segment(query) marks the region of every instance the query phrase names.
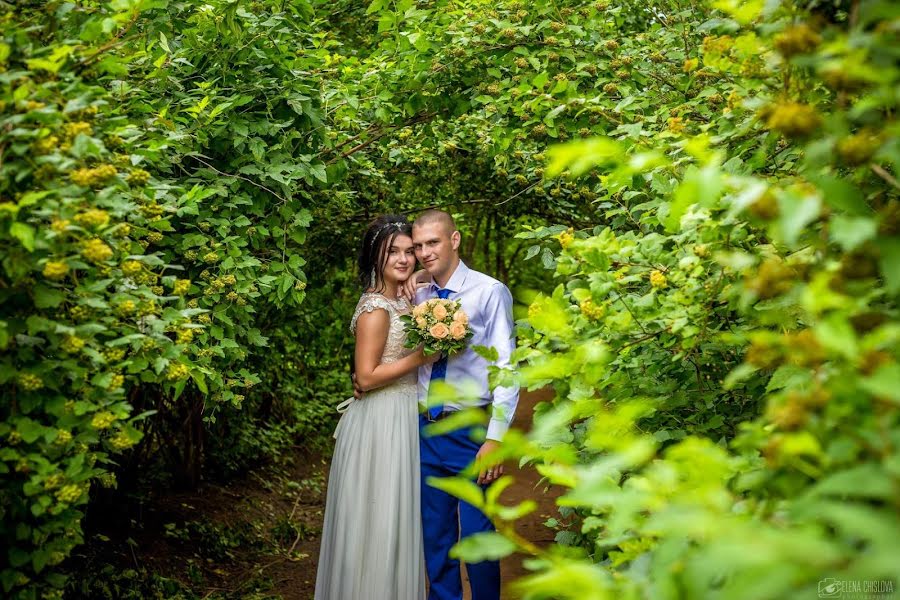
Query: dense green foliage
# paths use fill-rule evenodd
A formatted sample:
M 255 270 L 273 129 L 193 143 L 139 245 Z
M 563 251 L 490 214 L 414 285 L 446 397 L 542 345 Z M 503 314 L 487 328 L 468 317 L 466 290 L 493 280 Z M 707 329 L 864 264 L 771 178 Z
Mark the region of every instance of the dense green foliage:
M 484 500 L 506 538 L 490 534 L 459 546 L 462 557 L 503 556 L 517 548 L 537 555 L 535 574 L 519 583 L 526 598 L 695 597 L 772 598 L 813 594 L 824 579 L 897 581 L 900 487 L 897 296 L 900 291 L 898 222 L 897 27 L 899 13 L 884 3 L 858 3 L 832 14 L 806 13 L 800 7 L 721 2 L 716 16 L 687 4 L 644 22 L 647 12 L 593 5 L 603 15 L 582 30 L 582 12 L 552 23 L 559 68 L 544 70 L 532 64 L 533 49 L 516 47 L 528 76 L 511 67 L 485 86 L 484 120 L 538 103 L 516 135 L 569 137 L 589 114 L 607 135 L 552 148 L 546 175 L 558 177 L 561 198 L 579 181 L 600 180 L 592 187 L 605 214 L 591 230 L 544 228 L 518 235 L 541 242 L 530 253 L 544 252 L 561 285 L 552 293 L 533 298 L 521 330 L 518 372 L 504 374 L 532 387 L 554 384 L 558 399 L 541 410 L 532 435 L 505 443 L 506 455 L 535 462 L 550 483 L 565 486 L 560 519 L 551 520 L 561 546 L 543 552 L 515 535 L 513 521 L 532 506 L 502 508 L 490 492 Z M 525 36 L 522 28 L 500 17 L 490 23 L 503 38 Z M 459 480 L 443 484 L 466 498 L 478 498 L 478 489 Z M 592 61 L 577 53 L 585 37 L 591 38 Z M 488 139 L 504 139 L 495 128 Z
M 328 431 L 330 408 L 346 390 L 347 316 L 357 295 L 350 272 L 357 230 L 377 213 L 444 205 L 459 213 L 466 260 L 513 283 L 530 307 L 521 316 L 518 372 L 497 375 L 558 390 L 528 438 L 512 434 L 503 452 L 537 464 L 550 483 L 565 486 L 557 547 L 542 552 L 514 535 L 514 518 L 529 508 L 505 509 L 486 499 L 503 532 L 459 551 L 502 555 L 518 547 L 541 556 L 523 587 L 528 597 L 789 597 L 827 577 L 895 578 L 900 498 L 897 295 L 900 291 L 897 105 L 898 12 L 888 1 L 812 4 L 745 2 L 461 2 L 259 0 L 60 0 L 0 5 L 0 349 L 0 476 L 1 585 L 13 598 L 57 597 L 64 580 L 57 566 L 81 539 L 80 523 L 90 487 L 135 477 L 151 456 L 167 455 L 176 480 L 195 485 L 205 468 L 232 475 L 272 449 Z

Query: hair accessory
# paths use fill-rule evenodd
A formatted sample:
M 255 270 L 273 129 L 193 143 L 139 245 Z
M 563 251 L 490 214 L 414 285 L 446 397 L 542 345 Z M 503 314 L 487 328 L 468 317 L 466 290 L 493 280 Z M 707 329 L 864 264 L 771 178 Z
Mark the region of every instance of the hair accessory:
M 398 228 L 402 228 L 407 223 L 399 222 L 390 222 L 381 226 L 377 232 L 374 235 L 369 246 L 374 247 L 375 243 L 382 231 L 387 228 L 393 226 Z

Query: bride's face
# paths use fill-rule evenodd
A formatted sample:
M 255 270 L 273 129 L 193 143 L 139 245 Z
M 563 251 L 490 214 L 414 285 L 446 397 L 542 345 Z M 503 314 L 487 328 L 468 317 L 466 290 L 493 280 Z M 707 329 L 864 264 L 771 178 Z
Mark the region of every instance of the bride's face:
M 414 269 L 416 260 L 412 240 L 408 235 L 399 234 L 394 237 L 389 248 L 387 248 L 387 258 L 383 272 L 383 278 L 386 283 L 395 284 L 406 281 L 412 273 Z

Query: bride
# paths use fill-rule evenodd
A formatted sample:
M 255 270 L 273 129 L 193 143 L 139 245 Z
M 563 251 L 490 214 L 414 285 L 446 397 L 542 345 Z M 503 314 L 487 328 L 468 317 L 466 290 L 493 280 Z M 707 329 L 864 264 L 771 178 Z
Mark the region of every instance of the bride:
M 315 600 L 419 600 L 425 597 L 425 578 L 420 510 L 419 456 L 416 369 L 439 356 L 424 357 L 422 349 L 404 349 L 405 333 L 400 317 L 412 309 L 405 299 L 398 299 L 399 286 L 414 272 L 415 262 L 410 226 L 404 217 L 389 215 L 377 218 L 366 231 L 359 257 L 360 281 L 364 289 L 349 326 L 356 336 L 355 367 L 357 385 L 367 393 L 362 400 L 349 400 L 335 432 L 336 444 L 330 471 L 315 594 Z

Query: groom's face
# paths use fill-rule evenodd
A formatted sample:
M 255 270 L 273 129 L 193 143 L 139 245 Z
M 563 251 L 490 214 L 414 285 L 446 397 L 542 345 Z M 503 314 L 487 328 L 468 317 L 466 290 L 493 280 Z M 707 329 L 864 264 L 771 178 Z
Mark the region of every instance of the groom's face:
M 455 266 L 460 239 L 459 231 L 450 231 L 444 223 L 437 221 L 418 225 L 413 227 L 413 243 L 417 259 L 429 274 L 439 278 Z

